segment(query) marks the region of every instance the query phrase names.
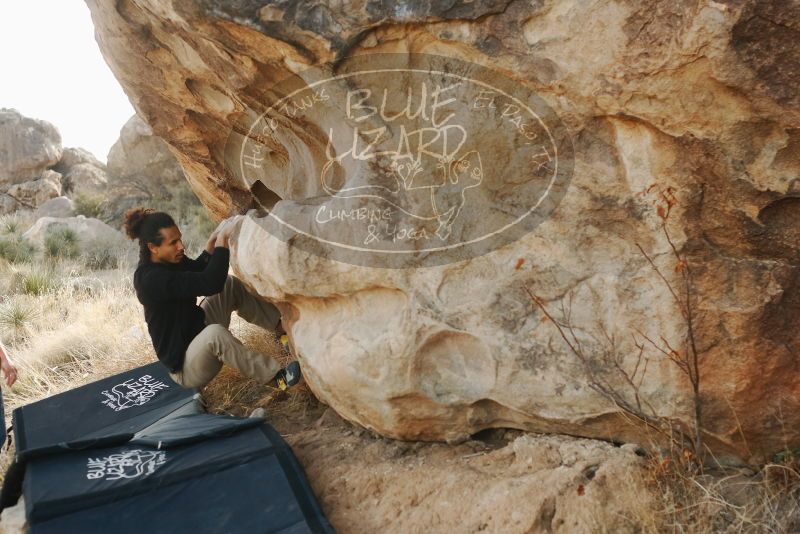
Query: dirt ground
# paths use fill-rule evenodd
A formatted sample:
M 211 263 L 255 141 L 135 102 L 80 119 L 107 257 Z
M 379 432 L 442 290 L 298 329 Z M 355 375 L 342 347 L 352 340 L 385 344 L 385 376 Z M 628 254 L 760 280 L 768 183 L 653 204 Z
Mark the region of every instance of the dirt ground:
M 320 403 L 303 382 L 285 393 L 247 379 L 225 367 L 202 393 L 209 412 L 245 416 L 260 408 L 267 421 L 275 427 L 292 447 L 329 521 L 339 533 L 542 533 L 737 532 L 763 532 L 762 525 L 795 524 L 770 518 L 798 514 L 797 506 L 779 490 L 775 495 L 742 490 L 765 487 L 753 483 L 754 476 L 743 477 L 731 495 L 709 492 L 716 482 L 699 486 L 696 479 L 686 478 L 687 491 L 680 495 L 669 494 L 671 486 L 653 486 L 653 459 L 644 457 L 640 447 L 558 435 L 544 435 L 505 429 L 487 430 L 460 444 L 397 441 L 386 438 L 341 419 L 332 409 Z M 237 334 L 248 344 L 286 362 L 292 357 L 283 352 L 275 339 L 237 328 Z M 20 506 L 4 511 L 0 534 L 24 532 L 24 508 Z M 755 504 L 763 503 L 757 516 L 749 514 Z M 83 376 L 83 381 L 91 381 L 95 376 Z
M 259 408 L 292 447 L 329 521 L 339 533 L 535 533 L 744 532 L 768 532 L 750 521 L 748 528 L 740 529 L 746 523 L 733 516 L 721 522 L 719 513 L 734 510 L 723 507 L 697 507 L 698 513 L 665 530 L 664 512 L 681 517 L 663 507 L 670 500 L 654 494 L 650 469 L 654 464 L 633 444 L 618 446 L 606 442 L 559 435 L 545 435 L 500 429 L 485 431 L 460 444 L 405 442 L 388 439 L 341 419 L 333 410 L 320 403 L 303 384 L 283 393 L 248 380 L 225 368 L 204 392 L 204 399 L 211 412 L 244 416 Z M 24 503 L 3 513 L 0 534 L 25 532 Z M 738 488 L 734 501 L 741 510 L 757 499 Z M 797 513 L 795 508 L 770 507 L 775 512 Z M 685 498 L 679 501 L 682 511 L 690 501 Z M 746 488 L 752 477 L 741 477 Z
M 267 419 L 287 440 L 303 467 L 328 519 L 339 533 L 495 532 L 500 533 L 573 532 L 640 532 L 631 509 L 648 506 L 647 493 L 641 487 L 642 460 L 631 447 L 620 448 L 607 443 L 564 436 L 544 436 L 503 429 L 484 432 L 472 440 L 459 445 L 419 442 L 404 442 L 384 438 L 341 419 L 334 411 L 320 404 L 307 393 L 278 394 L 266 403 Z
M 651 507 L 649 492 L 644 487 L 644 461 L 633 446 L 617 447 L 610 443 L 567 436 L 541 435 L 501 429 L 486 431 L 459 445 L 391 440 L 341 419 L 334 411 L 318 401 L 304 384 L 283 393 L 246 379 L 226 367 L 202 393 L 210 411 L 239 416 L 249 415 L 254 409 L 263 408 L 267 420 L 282 434 L 297 456 L 326 515 L 338 533 L 388 533 L 489 532 L 493 533 L 584 532 L 641 532 L 640 516 Z M 240 334 L 247 344 L 284 361 L 291 358 L 278 350 L 275 341 L 251 334 L 245 325 Z

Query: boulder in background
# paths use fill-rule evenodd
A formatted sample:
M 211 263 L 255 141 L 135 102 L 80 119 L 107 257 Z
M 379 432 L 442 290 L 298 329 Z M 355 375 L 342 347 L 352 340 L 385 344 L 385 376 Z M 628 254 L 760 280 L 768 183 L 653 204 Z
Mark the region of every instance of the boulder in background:
M 127 180 L 133 178 L 142 180 L 153 186 L 183 183 L 184 175 L 182 168 L 162 138 L 154 134 L 151 128 L 137 115 L 133 115 L 121 129 L 119 140 L 111 148 L 108 155 L 108 172 L 118 180 Z
M 108 177 L 103 169 L 91 163 L 78 163 L 70 168 L 69 172 L 64 176 L 64 192 L 71 195 L 78 195 L 83 194 L 96 195 L 105 193 L 108 185 Z
M 77 147 L 75 148 L 68 147 L 63 149 L 62 157 L 59 161 L 52 169 L 66 176 L 75 165 L 88 163 L 106 172 L 107 166 L 95 157 L 92 153 L 85 149 Z
M 96 242 L 123 243 L 125 239 L 121 232 L 114 229 L 100 220 L 79 215 L 75 217 L 58 218 L 54 217 L 42 217 L 29 229 L 21 237 L 36 245 L 43 245 L 46 235 L 50 230 L 65 228 L 72 230 L 79 238 L 82 243 L 89 242 Z
M 2 108 L 0 112 L 0 187 L 38 179 L 42 176 L 43 171 L 57 163 L 61 158 L 62 154 L 61 137 L 57 129 L 48 122 L 23 116 L 17 110 Z
M 35 209 L 49 200 L 60 196 L 62 191 L 61 180 L 62 178 L 60 174 L 51 170 L 45 170 L 42 174 L 41 178 L 20 183 L 12 186 L 3 194 L 2 208 L 6 214 L 20 209 Z
M 60 196 L 48 200 L 38 207 L 34 213 L 34 216 L 38 219 L 44 217 L 54 217 L 59 218 L 72 217 L 74 208 L 72 200 L 65 196 Z

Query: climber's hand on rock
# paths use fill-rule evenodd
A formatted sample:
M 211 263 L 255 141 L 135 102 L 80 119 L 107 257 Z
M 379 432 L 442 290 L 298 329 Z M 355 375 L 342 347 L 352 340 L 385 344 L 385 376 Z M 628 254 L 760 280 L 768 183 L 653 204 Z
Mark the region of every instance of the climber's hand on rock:
M 216 246 L 221 246 L 229 249 L 229 242 L 231 237 L 237 229 L 237 226 L 234 221 L 229 219 L 224 222 L 226 223 L 219 227 L 217 237 Z
M 229 248 L 229 243 L 230 235 L 233 227 L 227 226 L 219 231 L 217 235 L 215 246 L 220 247 Z
M 229 249 L 229 240 L 238 230 L 240 225 L 244 218 L 242 215 L 235 215 L 224 220 L 220 223 L 215 231 L 217 235 L 216 246 L 222 246 Z
M 205 249 L 209 254 L 213 253 L 214 248 L 216 244 L 218 232 L 217 230 L 214 230 L 211 234 L 206 244 Z
M 235 215 L 222 220 L 218 225 L 214 233 L 219 233 L 224 229 L 228 227 L 234 227 L 238 225 L 245 216 L 239 215 Z

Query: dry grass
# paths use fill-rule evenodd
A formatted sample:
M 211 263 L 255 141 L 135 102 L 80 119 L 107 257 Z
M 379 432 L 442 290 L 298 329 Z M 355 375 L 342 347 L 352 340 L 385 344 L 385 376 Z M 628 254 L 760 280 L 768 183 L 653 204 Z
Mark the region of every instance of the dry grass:
M 204 390 L 203 397 L 210 411 L 238 416 L 248 416 L 255 408 L 263 408 L 269 420 L 279 417 L 302 421 L 319 414 L 322 407 L 304 382 L 284 392 L 245 377 L 232 368 L 224 368 Z M 234 316 L 230 331 L 247 345 L 276 359 L 284 366 L 293 358 L 282 349 L 275 336 Z
M 16 407 L 155 360 L 155 355 L 146 329 L 141 308 L 131 287 L 129 267 L 106 273 L 105 277 L 93 277 L 88 282 L 82 277 L 70 275 L 69 269 L 57 288 L 34 297 L 21 292 L 9 295 L 0 306 L 0 311 L 21 309 L 23 316 L 0 321 L 9 349 L 20 372 L 18 382 L 4 395 L 7 415 Z M 226 367 L 204 391 L 204 399 L 213 412 L 247 416 L 254 408 L 263 407 L 270 413 L 278 409 L 304 413 L 307 407 L 316 405 L 316 400 L 304 384 L 284 393 L 246 378 Z M 231 329 L 246 343 L 287 363 L 289 359 L 273 336 L 235 317 Z M 0 271 L 0 281 L 6 281 L 19 271 Z
M 5 397 L 7 406 L 11 408 L 75 386 L 82 376 L 87 382 L 131 367 L 135 364 L 153 359 L 153 351 L 148 339 L 143 336 L 145 328 L 140 307 L 128 283 L 129 274 L 104 282 L 102 278 L 93 278 L 95 289 L 87 292 L 82 280 L 67 269 L 58 284 L 35 296 L 21 293 L 7 295 L 3 307 L 25 309 L 27 314 L 21 324 L 6 325 L 25 332 L 15 335 L 4 334 L 10 338 L 9 349 L 20 372 L 19 380 Z
M 630 502 L 630 519 L 641 527 L 643 533 L 690 533 L 694 534 L 743 533 L 800 533 L 800 464 L 789 462 L 767 465 L 757 472 L 747 469 L 719 469 L 699 474 L 689 465 L 669 459 L 653 458 L 648 459 L 646 487 L 650 488 L 651 497 L 640 496 Z
M 0 285 L 5 289 L 0 307 L 0 329 L 19 372 L 19 378 L 13 387 L 4 391 L 6 426 L 10 424 L 11 411 L 17 407 L 154 360 L 154 353 L 146 332 L 140 307 L 130 286 L 130 273 L 128 269 L 96 274 L 87 278 L 74 262 L 62 262 L 51 273 L 54 283 L 48 283 L 33 295 L 19 281 L 40 268 L 31 264 L 0 265 Z M 10 460 L 10 451 L 5 451 L 0 460 L 3 470 Z
M 44 272 L 40 266 L 28 263 L 14 264 L 0 261 L 0 332 L 19 371 L 18 381 L 12 388 L 4 390 L 7 428 L 14 408 L 156 360 L 141 308 L 132 287 L 133 256 L 123 254 L 116 270 L 87 271 L 82 258 L 64 259 L 53 264 L 34 292 L 26 281 Z M 255 408 L 264 408 L 268 415 L 303 419 L 306 415 L 318 412 L 319 403 L 304 384 L 285 393 L 246 378 L 233 369 L 225 368 L 202 393 L 210 411 L 241 416 L 249 415 Z M 274 336 L 234 316 L 231 329 L 245 343 L 286 363 L 290 360 Z M 13 451 L 5 451 L 0 458 L 1 478 Z

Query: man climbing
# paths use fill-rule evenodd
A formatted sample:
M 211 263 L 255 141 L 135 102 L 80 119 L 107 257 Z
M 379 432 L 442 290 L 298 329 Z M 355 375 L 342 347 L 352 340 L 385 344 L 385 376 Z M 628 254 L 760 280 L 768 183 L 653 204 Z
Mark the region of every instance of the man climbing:
M 277 361 L 267 355 L 244 346 L 228 329 L 232 311 L 236 310 L 243 319 L 273 332 L 279 328 L 280 313 L 276 307 L 250 293 L 240 280 L 228 275 L 229 259 L 229 238 L 234 225 L 226 221 L 210 237 L 203 252 L 194 260 L 187 258 L 179 229 L 169 214 L 139 207 L 125 212 L 124 228 L 130 239 L 139 239 L 140 257 L 134 276 L 134 286 L 138 299 L 142 303 L 149 332 L 159 360 L 170 370 L 171 377 L 179 384 L 188 388 L 202 388 L 218 373 L 224 363 L 239 370 L 244 375 L 265 383 L 274 381 L 282 390 L 299 382 L 301 373 L 298 362 L 294 361 L 282 369 Z M 201 296 L 207 297 L 197 306 L 196 299 Z

